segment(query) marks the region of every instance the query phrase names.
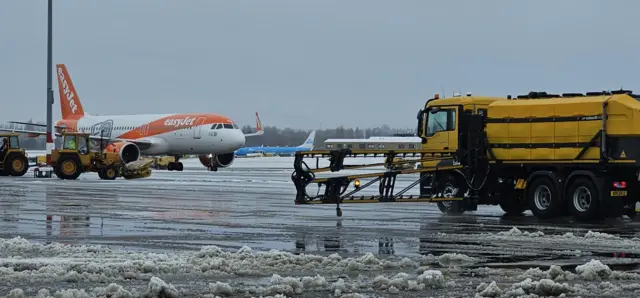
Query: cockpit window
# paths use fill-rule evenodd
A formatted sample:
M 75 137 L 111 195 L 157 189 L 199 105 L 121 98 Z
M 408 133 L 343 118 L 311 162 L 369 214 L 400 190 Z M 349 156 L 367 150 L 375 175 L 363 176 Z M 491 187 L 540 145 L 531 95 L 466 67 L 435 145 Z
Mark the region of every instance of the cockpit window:
M 224 124 L 224 128 L 227 129 L 233 129 L 234 128 L 232 124 Z
M 233 128 L 238 129 L 239 129 L 239 126 L 237 124 L 233 123 Z
M 212 130 L 215 129 L 219 129 L 221 128 L 221 124 L 213 124 L 211 128 Z

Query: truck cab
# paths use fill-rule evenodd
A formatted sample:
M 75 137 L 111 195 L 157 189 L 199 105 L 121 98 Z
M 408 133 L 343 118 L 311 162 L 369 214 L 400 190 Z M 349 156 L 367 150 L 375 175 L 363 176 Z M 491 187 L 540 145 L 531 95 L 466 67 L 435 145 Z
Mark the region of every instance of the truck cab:
M 465 97 L 457 96 L 440 99 L 439 94 L 435 94 L 433 98 L 428 100 L 424 109 L 419 111 L 417 116 L 418 122 L 417 135 L 422 138 L 423 150 L 428 151 L 457 151 L 459 145 L 460 125 L 465 125 L 464 116 L 462 120 L 460 115 L 471 114 L 481 114 L 486 116 L 488 105 L 498 100 L 505 100 L 508 98 L 494 97 L 477 97 L 467 93 Z

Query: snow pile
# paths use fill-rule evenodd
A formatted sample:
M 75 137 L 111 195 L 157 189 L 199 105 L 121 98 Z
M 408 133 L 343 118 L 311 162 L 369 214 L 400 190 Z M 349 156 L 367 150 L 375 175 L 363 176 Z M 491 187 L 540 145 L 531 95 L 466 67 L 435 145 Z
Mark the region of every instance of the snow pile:
M 48 289 L 42 289 L 37 292 L 36 298 L 91 298 L 98 297 L 121 298 L 175 298 L 180 297 L 180 293 L 170 284 L 168 284 L 161 279 L 156 277 L 152 277 L 145 292 L 140 294 L 136 291 L 130 292 L 126 290 L 121 286 L 113 283 L 108 285 L 107 287 L 95 287 L 92 291 L 88 292 L 83 289 L 68 289 L 58 290 L 52 295 Z M 6 298 L 26 298 L 27 296 L 22 289 L 13 289 L 7 294 Z
M 527 279 L 519 283 L 515 283 L 505 290 L 501 289 L 494 281 L 489 284 L 485 283 L 481 283 L 476 289 L 477 292 L 476 297 L 523 297 L 537 295 L 535 296 L 548 297 L 550 296 L 555 297 L 575 293 L 580 291 L 567 283 L 558 283 L 549 279 L 543 279 L 539 281 L 534 281 L 528 277 Z
M 420 260 L 421 264 L 439 264 L 443 266 L 449 266 L 447 267 L 468 265 L 478 262 L 479 261 L 475 258 L 468 256 L 464 254 L 454 253 L 446 253 L 439 256 L 435 256 L 431 254 L 425 256 L 421 256 Z
M 485 282 L 481 283 L 476 289 L 476 297 L 539 297 L 588 294 L 593 294 L 598 293 L 605 296 L 610 296 L 617 292 L 630 291 L 640 291 L 640 284 L 623 284 L 619 286 L 607 281 L 602 282 L 598 284 L 578 284 L 577 281 L 582 280 L 589 282 L 592 281 L 601 281 L 607 279 L 640 279 L 640 275 L 633 273 L 620 272 L 612 271 L 608 266 L 597 260 L 592 260 L 587 263 L 575 267 L 576 273 L 565 271 L 558 266 L 552 265 L 548 270 L 544 271 L 538 268 L 532 268 L 527 270 L 517 278 L 524 278 L 524 280 L 513 284 L 507 288 L 499 286 L 495 281 L 488 284 Z M 569 281 L 573 284 L 564 283 L 560 283 L 560 281 Z
M 509 231 L 503 232 L 498 232 L 497 235 L 500 236 L 506 236 L 511 237 L 515 236 L 520 237 L 540 237 L 544 236 L 544 233 L 540 231 L 532 232 L 522 231 L 516 227 L 512 227 Z
M 585 264 L 576 267 L 576 273 L 586 280 L 596 280 L 605 279 L 609 278 L 612 274 L 612 270 L 606 265 L 597 260 L 592 260 Z
M 601 239 L 605 239 L 609 240 L 614 239 L 620 239 L 620 237 L 614 235 L 598 232 L 594 232 L 590 230 L 585 234 L 584 238 Z
M 380 260 L 371 252 L 357 258 L 344 258 L 337 254 L 333 254 L 327 257 L 315 255 L 297 254 L 274 250 L 266 252 L 253 252 L 249 247 L 243 247 L 235 253 L 224 251 L 216 246 L 206 246 L 194 255 L 187 258 L 186 263 L 204 273 L 230 274 L 240 276 L 263 276 L 268 272 L 275 270 L 285 272 L 302 270 L 315 272 L 319 270 L 332 273 L 370 271 L 378 271 L 401 268 L 415 268 L 419 264 L 407 258 L 398 261 Z
M 200 251 L 192 252 L 168 253 L 134 252 L 122 251 L 100 246 L 69 246 L 56 243 L 47 245 L 30 243 L 21 237 L 9 239 L 0 239 L 0 282 L 8 282 L 20 280 L 82 282 L 91 282 L 106 283 L 135 279 L 140 280 L 150 280 L 154 275 L 167 274 L 173 275 L 262 276 L 266 277 L 279 272 L 319 272 L 332 273 L 384 271 L 398 269 L 414 269 L 419 267 L 419 263 L 408 258 L 380 259 L 371 252 L 359 257 L 344 258 L 337 254 L 326 256 L 299 254 L 274 250 L 263 252 L 256 252 L 248 247 L 242 247 L 236 252 L 224 251 L 216 246 L 204 246 Z M 472 259 L 464 255 L 447 254 L 433 259 L 446 263 Z
M 567 271 L 562 270 L 562 268 L 556 265 L 552 265 L 547 271 L 543 271 L 539 268 L 531 268 L 525 271 L 519 278 L 543 279 L 547 279 L 555 281 L 571 281 L 576 279 L 577 275 Z
M 446 285 L 445 278 L 441 271 L 437 270 L 427 270 L 412 280 L 408 274 L 404 273 L 399 273 L 391 278 L 388 278 L 384 276 L 377 276 L 372 282 L 371 286 L 376 289 L 387 290 L 391 293 L 397 293 L 401 290 L 417 291 L 421 291 L 427 288 L 444 288 Z

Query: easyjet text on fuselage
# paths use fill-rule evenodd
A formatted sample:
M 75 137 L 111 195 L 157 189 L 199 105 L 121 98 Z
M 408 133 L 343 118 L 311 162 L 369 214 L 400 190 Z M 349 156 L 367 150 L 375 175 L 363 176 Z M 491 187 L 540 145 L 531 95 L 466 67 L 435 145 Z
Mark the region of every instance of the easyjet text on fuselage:
M 185 126 L 190 126 L 194 124 L 195 120 L 195 118 L 189 117 L 184 117 L 186 118 L 170 119 L 165 120 L 164 125 L 167 126 L 172 126 L 176 127 Z

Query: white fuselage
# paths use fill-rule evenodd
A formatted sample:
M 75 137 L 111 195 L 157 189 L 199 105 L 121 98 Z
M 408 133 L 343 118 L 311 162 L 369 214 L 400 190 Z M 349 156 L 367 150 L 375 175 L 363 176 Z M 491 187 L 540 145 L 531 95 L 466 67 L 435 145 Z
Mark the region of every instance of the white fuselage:
M 148 114 L 146 115 L 133 115 L 87 116 L 77 119 L 76 130 L 98 136 L 103 132 L 102 136 L 111 140 L 119 139 L 140 140 L 137 144 L 142 155 L 172 155 L 195 154 L 222 154 L 231 153 L 245 145 L 245 136 L 235 123 L 226 117 L 210 114 Z

